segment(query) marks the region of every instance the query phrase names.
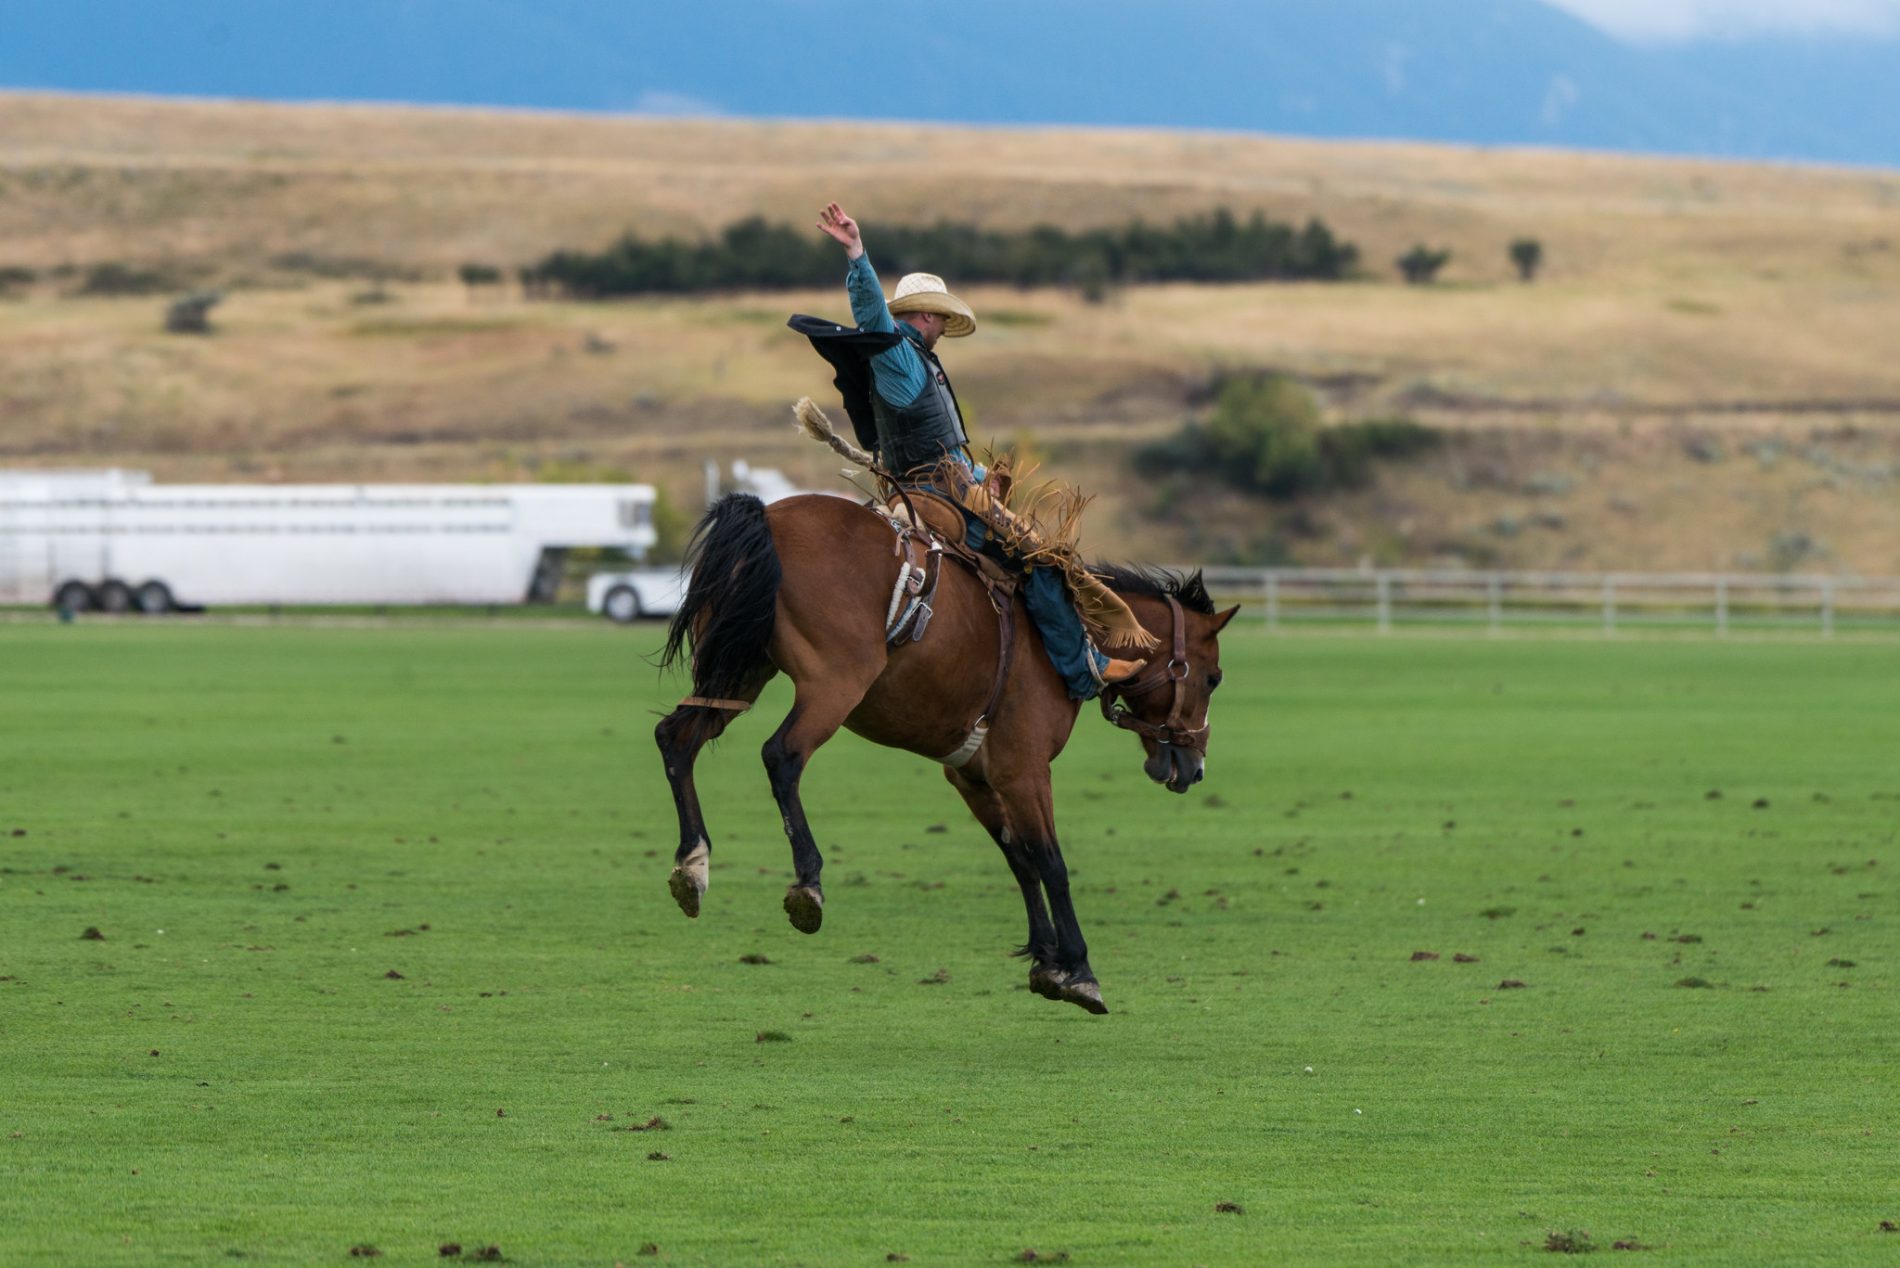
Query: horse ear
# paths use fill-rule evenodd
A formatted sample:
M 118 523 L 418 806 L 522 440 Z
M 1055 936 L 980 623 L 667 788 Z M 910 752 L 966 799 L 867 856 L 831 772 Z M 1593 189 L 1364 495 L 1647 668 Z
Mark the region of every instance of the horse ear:
M 1216 615 L 1213 632 L 1218 635 L 1226 626 L 1242 609 L 1237 605 L 1225 611 Z

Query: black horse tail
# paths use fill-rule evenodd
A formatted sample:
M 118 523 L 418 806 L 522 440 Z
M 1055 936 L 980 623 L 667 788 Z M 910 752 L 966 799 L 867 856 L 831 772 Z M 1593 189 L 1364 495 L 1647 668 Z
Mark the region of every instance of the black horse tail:
M 696 528 L 686 553 L 692 576 L 684 601 L 671 622 L 660 660 L 663 667 L 675 665 L 690 646 L 694 694 L 707 698 L 730 699 L 757 682 L 759 669 L 767 663 L 782 569 L 760 499 L 748 494 L 731 492 L 714 504 Z

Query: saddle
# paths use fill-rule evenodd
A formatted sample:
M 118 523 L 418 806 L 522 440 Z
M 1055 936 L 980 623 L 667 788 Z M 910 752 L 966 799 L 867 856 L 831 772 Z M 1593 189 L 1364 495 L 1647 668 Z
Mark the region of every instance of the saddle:
M 901 488 L 892 492 L 882 507 L 873 507 L 894 531 L 900 568 L 886 619 L 887 644 L 920 640 L 925 634 L 941 574 L 942 558 L 947 554 L 972 571 L 984 586 L 993 607 L 1000 612 L 1008 607 L 1021 582 L 1020 576 L 994 559 L 966 546 L 963 513 L 945 496 L 922 488 Z
M 966 546 L 963 514 L 950 500 L 928 490 L 897 488 L 883 507 L 872 506 L 893 529 L 900 568 L 887 612 L 885 628 L 886 642 L 894 646 L 922 639 L 929 623 L 946 553 L 971 570 L 984 587 L 998 621 L 999 656 L 986 703 L 958 749 L 937 759 L 950 768 L 963 768 L 982 747 L 1009 677 L 1015 646 L 1014 598 L 1021 579 L 1002 565 Z

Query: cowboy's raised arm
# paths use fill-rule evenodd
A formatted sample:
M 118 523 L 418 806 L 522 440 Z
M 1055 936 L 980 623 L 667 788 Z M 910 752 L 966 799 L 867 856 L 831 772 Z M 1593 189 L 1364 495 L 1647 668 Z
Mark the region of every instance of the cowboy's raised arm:
M 821 210 L 818 227 L 845 247 L 847 258 L 853 262 L 865 254 L 860 229 L 856 222 L 846 214 L 837 202 L 831 202 Z
M 879 333 L 893 333 L 896 328 L 876 273 L 865 252 L 858 224 L 833 201 L 821 211 L 818 227 L 845 247 L 848 260 L 847 291 L 855 324 L 862 330 Z M 902 343 L 883 358 L 903 382 L 903 388 L 891 387 L 899 391 L 923 385 L 922 363 Z M 888 394 L 886 399 L 897 399 Z

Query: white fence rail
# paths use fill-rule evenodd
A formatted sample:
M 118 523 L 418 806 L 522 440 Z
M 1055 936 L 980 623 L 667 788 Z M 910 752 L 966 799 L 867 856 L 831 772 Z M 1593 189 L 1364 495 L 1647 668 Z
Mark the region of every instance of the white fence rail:
M 1451 570 L 1260 569 L 1211 567 L 1203 570 L 1210 590 L 1225 603 L 1240 602 L 1268 632 L 1292 626 L 1368 622 L 1384 633 L 1401 626 L 1466 626 L 1501 632 L 1514 627 L 1587 626 L 1611 635 L 1624 628 L 1700 630 L 1720 635 L 1743 630 L 1833 635 L 1838 631 L 1900 633 L 1900 579 L 1736 574 L 1595 573 Z

